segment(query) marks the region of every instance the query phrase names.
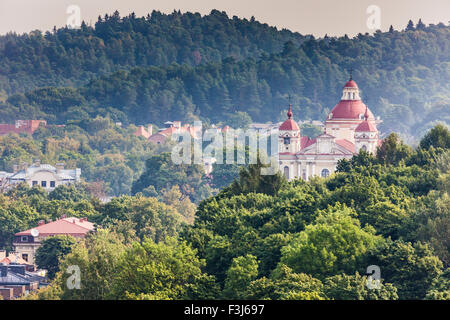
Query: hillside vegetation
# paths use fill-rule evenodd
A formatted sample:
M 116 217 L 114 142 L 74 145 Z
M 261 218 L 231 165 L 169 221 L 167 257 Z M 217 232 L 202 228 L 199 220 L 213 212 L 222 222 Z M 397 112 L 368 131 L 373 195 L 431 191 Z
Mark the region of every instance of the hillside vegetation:
M 145 124 L 150 122 L 158 124 L 175 119 L 190 121 L 197 118 L 214 122 L 228 122 L 236 111 L 247 112 L 254 121 L 279 120 L 283 118 L 288 94 L 292 97 L 294 117 L 301 120 L 310 119 L 323 120 L 339 99 L 350 69 L 362 92 L 363 99 L 375 114 L 385 120 L 380 128 L 384 133 L 399 132 L 410 142 L 414 142 L 439 120 L 449 124 L 450 78 L 450 27 L 443 24 L 426 26 L 422 24 L 412 25 L 402 31 L 377 32 L 373 35 L 361 34 L 351 39 L 347 37 L 314 39 L 284 30 L 280 31 L 259 22 L 230 18 L 224 13 L 215 11 L 204 17 L 192 13 L 166 15 L 156 12 L 146 18 L 138 18 L 133 15 L 122 18 L 117 14 L 99 19 L 94 29 L 85 25 L 79 30 L 60 29 L 44 34 L 37 32 L 19 36 L 10 34 L 0 39 L 0 87 L 8 97 L 1 107 L 0 120 L 13 121 L 19 113 L 22 118 L 44 118 L 54 123 L 91 118 L 100 115 L 125 123 Z

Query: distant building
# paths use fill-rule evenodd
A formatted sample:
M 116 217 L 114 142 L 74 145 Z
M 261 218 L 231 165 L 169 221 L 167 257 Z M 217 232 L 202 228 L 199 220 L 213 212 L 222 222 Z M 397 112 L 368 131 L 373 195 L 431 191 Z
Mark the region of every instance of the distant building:
M 181 121 L 175 121 L 171 122 L 169 121 L 165 123 L 166 128 L 162 129 L 156 133 L 151 135 L 148 139 L 148 141 L 154 143 L 158 144 L 162 144 L 169 138 L 174 134 L 188 132 L 195 139 L 201 139 L 202 135 L 202 128 L 193 126 L 186 124 L 183 126 L 181 126 Z
M 15 264 L 21 265 L 25 266 L 26 271 L 32 272 L 35 271 L 35 266 L 27 261 L 21 258 L 20 255 L 10 251 L 8 255 L 6 255 L 6 250 L 0 250 L 0 264 L 6 265 Z
M 33 165 L 29 166 L 24 164 L 20 167 L 16 165 L 14 167 L 13 173 L 4 172 L 0 172 L 0 184 L 6 188 L 23 182 L 27 183 L 30 187 L 38 185 L 45 189 L 46 191 L 50 192 L 60 185 L 66 185 L 81 181 L 80 180 L 81 172 L 81 168 L 71 169 L 64 169 L 64 163 L 59 163 L 54 167 L 48 164 L 41 164 L 38 159 Z
M 16 134 L 25 133 L 32 134 L 38 129 L 40 125 L 47 126 L 47 122 L 44 120 L 17 120 L 16 119 L 15 124 L 0 124 L 0 135 L 5 135 L 11 133 L 18 133 Z
M 23 265 L 12 264 L 8 265 L 0 264 L 0 296 L 5 300 L 10 300 L 18 298 L 25 296 L 31 292 L 37 290 L 45 284 L 45 278 L 43 277 L 27 271 Z
M 39 247 L 42 241 L 49 237 L 59 235 L 68 235 L 77 238 L 84 238 L 87 234 L 95 229 L 94 224 L 90 222 L 85 218 L 75 218 L 73 217 L 69 218 L 63 217 L 61 219 L 47 223 L 41 220 L 36 228 L 31 229 L 14 234 L 13 246 L 16 253 L 24 260 L 31 264 L 35 264 L 35 257 L 36 251 Z
M 133 133 L 134 135 L 139 137 L 139 136 L 143 137 L 147 139 L 153 134 L 153 127 L 151 124 L 147 126 L 147 128 L 146 130 L 144 126 L 139 126 L 137 130 Z
M 326 119 L 323 133 L 314 139 L 310 139 L 306 136 L 301 136 L 301 131 L 298 125 L 293 119 L 293 115 L 290 104 L 287 114 L 288 118 L 279 128 L 278 154 L 280 171 L 289 179 L 301 178 L 307 180 L 314 176 L 326 177 L 336 170 L 337 162 L 341 159 L 349 159 L 362 150 L 375 154 L 377 149 L 381 142 L 376 125 L 381 121 L 375 118 L 371 111 L 361 100 L 357 84 L 350 78 L 343 88 L 343 94 L 341 100 L 332 110 Z

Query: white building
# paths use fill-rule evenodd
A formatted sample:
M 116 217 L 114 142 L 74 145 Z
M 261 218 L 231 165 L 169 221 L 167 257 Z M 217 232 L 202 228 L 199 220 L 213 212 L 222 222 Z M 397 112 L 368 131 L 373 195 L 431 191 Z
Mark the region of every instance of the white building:
M 313 139 L 301 135 L 300 128 L 292 118 L 291 105 L 287 114 L 288 119 L 282 123 L 279 129 L 278 153 L 279 157 L 279 168 L 289 180 L 301 177 L 306 180 L 313 176 L 319 176 L 326 177 L 336 170 L 337 162 L 341 159 L 348 159 L 362 150 L 375 154 L 377 147 L 381 142 L 376 126 L 380 121 L 376 120 L 368 108 L 361 100 L 357 84 L 351 78 L 344 86 L 342 99 L 333 109 L 326 119 L 323 134 Z
M 71 169 L 64 169 L 64 164 L 60 163 L 54 167 L 48 164 L 42 164 L 38 161 L 30 166 L 23 165 L 20 169 L 15 165 L 13 173 L 0 172 L 0 177 L 4 182 L 4 184 L 8 187 L 24 182 L 28 184 L 31 187 L 37 185 L 41 186 L 44 189 L 49 192 L 53 190 L 60 185 L 66 185 L 81 181 L 80 180 L 81 172 L 81 168 Z

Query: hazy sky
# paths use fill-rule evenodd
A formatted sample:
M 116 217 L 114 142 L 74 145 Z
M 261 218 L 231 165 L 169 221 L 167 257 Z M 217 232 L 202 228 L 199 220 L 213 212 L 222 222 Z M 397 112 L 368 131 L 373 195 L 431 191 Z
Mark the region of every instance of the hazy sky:
M 367 13 L 367 8 L 371 5 L 376 5 L 379 9 L 379 19 L 381 30 L 386 31 L 391 24 L 397 29 L 403 29 L 410 18 L 415 22 L 420 18 L 427 24 L 441 22 L 448 23 L 450 19 L 450 0 L 271 0 L 157 0 L 0 0 L 0 34 L 4 34 L 9 31 L 15 31 L 19 33 L 28 32 L 35 29 L 46 30 L 66 25 L 69 16 L 66 12 L 69 5 L 78 5 L 81 11 L 81 19 L 94 24 L 98 16 L 118 10 L 122 16 L 134 12 L 139 16 L 145 15 L 153 10 L 158 10 L 169 14 L 174 10 L 197 12 L 207 14 L 213 9 L 227 12 L 230 17 L 234 15 L 243 18 L 249 18 L 253 15 L 259 21 L 282 28 L 286 28 L 305 34 L 313 34 L 317 36 L 330 35 L 354 35 L 358 33 L 373 32 L 367 25 L 367 21 L 374 11 Z

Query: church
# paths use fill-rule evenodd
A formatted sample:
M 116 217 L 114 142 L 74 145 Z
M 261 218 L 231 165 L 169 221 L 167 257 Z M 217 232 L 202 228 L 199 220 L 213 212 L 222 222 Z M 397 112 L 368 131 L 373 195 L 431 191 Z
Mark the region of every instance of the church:
M 344 86 L 342 98 L 332 110 L 326 119 L 324 133 L 313 139 L 301 135 L 301 131 L 298 125 L 294 120 L 290 104 L 287 114 L 288 119 L 279 126 L 278 152 L 280 169 L 289 181 L 300 177 L 306 181 L 315 176 L 328 177 L 336 168 L 338 160 L 350 158 L 361 150 L 374 154 L 381 142 L 377 126 L 381 121 L 376 119 L 367 106 L 362 102 L 356 82 L 351 77 Z

